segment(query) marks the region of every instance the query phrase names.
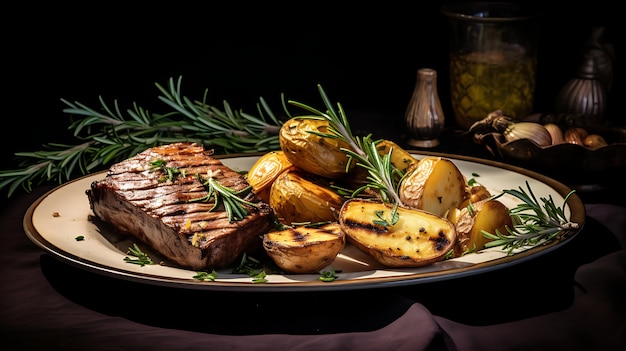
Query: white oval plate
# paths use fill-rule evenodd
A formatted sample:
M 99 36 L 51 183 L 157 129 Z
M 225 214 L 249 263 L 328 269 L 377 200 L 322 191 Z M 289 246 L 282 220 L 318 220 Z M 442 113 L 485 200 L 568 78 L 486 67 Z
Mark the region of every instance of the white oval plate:
M 492 248 L 419 268 L 393 269 L 384 267 L 349 244 L 330 266 L 337 272 L 338 279 L 331 282 L 322 282 L 317 274 L 280 275 L 268 274 L 266 283 L 254 283 L 251 277 L 226 270 L 218 271 L 218 278 L 214 281 L 200 281 L 193 278 L 198 272 L 179 268 L 167 263 L 141 266 L 124 262 L 129 247 L 136 243 L 157 262 L 162 261 L 154 251 L 129 238 L 97 226 L 89 218 L 92 214 L 85 192 L 92 182 L 105 177 L 106 172 L 99 172 L 66 183 L 43 195 L 29 207 L 24 219 L 24 227 L 28 238 L 54 257 L 83 269 L 106 275 L 143 283 L 195 289 L 242 291 L 300 291 L 366 289 L 419 284 L 456 278 L 490 271 L 529 260 L 556 249 L 571 239 L 573 235 L 564 240 L 521 250 L 510 256 L 500 248 Z M 428 155 L 441 156 L 452 160 L 467 179 L 475 178 L 495 195 L 505 189 L 525 189 L 527 181 L 537 199 L 552 197 L 558 206 L 562 206 L 565 197 L 570 189 L 561 183 L 536 173 L 501 163 L 461 156 L 424 152 L 412 154 L 418 159 Z M 220 156 L 224 164 L 236 170 L 248 170 L 258 158 L 260 154 Z M 581 229 L 585 219 L 585 209 L 579 197 L 574 194 L 569 198 L 566 209 L 572 221 L 579 223 Z M 520 201 L 507 194 L 499 199 L 511 209 Z

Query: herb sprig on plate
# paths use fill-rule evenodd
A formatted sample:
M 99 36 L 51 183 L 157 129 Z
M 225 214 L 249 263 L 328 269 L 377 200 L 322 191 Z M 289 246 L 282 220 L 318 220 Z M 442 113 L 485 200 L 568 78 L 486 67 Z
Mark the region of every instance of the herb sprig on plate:
M 499 231 L 492 233 L 481 231 L 485 237 L 493 240 L 485 244 L 485 248 L 500 246 L 510 254 L 513 254 L 515 250 L 526 246 L 534 246 L 565 238 L 576 231 L 581 226 L 577 223 L 571 222 L 566 215 L 565 208 L 567 200 L 575 193 L 574 189 L 566 195 L 562 207 L 557 206 L 552 197 L 537 199 L 527 180 L 526 183 L 527 191 L 522 188 L 504 190 L 498 197 L 508 193 L 523 202 L 509 210 L 514 222 L 513 228 L 507 228 L 507 234 Z
M 135 103 L 132 108 L 123 110 L 115 99 L 112 105 L 99 98 L 100 106 L 97 110 L 84 104 L 61 99 L 68 107 L 62 111 L 75 118 L 68 128 L 72 131 L 77 140 L 77 144 L 44 143 L 44 150 L 14 153 L 18 163 L 18 169 L 0 171 L 0 191 L 6 191 L 9 198 L 20 187 L 27 192 L 32 191 L 32 186 L 50 182 L 63 183 L 75 177 L 89 174 L 130 157 L 148 148 L 175 142 L 195 142 L 215 149 L 216 154 L 261 152 L 280 149 L 278 133 L 282 124 L 261 96 L 257 105 L 257 115 L 234 109 L 224 100 L 222 109 L 207 103 L 207 90 L 200 101 L 182 95 L 182 76 L 176 82 L 171 77 L 166 87 L 155 84 L 161 95 L 157 98 L 167 106 L 165 113 L 153 113 Z

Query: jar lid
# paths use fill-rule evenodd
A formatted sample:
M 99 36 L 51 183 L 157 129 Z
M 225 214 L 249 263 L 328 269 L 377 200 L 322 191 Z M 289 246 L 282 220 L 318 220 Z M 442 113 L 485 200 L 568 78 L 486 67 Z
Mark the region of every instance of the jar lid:
M 504 2 L 469 2 L 465 3 L 452 3 L 441 6 L 441 12 L 445 15 L 451 18 L 469 21 L 489 23 L 510 22 L 517 21 L 532 20 L 539 17 L 543 14 L 531 5 L 527 4 Z

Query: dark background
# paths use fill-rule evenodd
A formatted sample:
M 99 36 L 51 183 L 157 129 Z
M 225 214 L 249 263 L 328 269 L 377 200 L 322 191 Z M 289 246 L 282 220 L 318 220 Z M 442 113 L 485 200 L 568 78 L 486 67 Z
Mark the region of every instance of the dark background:
M 448 29 L 446 19 L 439 11 L 444 0 L 427 2 L 377 3 L 372 6 L 349 6 L 334 2 L 304 2 L 283 6 L 237 2 L 217 6 L 210 3 L 180 2 L 140 7 L 116 6 L 109 2 L 90 2 L 88 6 L 40 5 L 21 3 L 3 22 L 4 87 L 2 96 L 4 121 L 2 145 L 3 168 L 11 169 L 13 152 L 41 150 L 43 144 L 53 142 L 75 143 L 68 126 L 71 117 L 61 111 L 66 107 L 60 99 L 79 102 L 98 109 L 100 96 L 109 104 L 116 100 L 124 110 L 136 103 L 152 112 L 164 111 L 155 82 L 165 86 L 170 78 L 182 77 L 183 95 L 200 100 L 206 88 L 209 92 L 209 103 L 219 107 L 225 99 L 234 108 L 255 113 L 255 105 L 261 96 L 279 111 L 281 92 L 288 98 L 321 107 L 316 85 L 320 83 L 333 101 L 341 102 L 349 116 L 365 111 L 374 124 L 402 126 L 402 118 L 414 86 L 417 68 L 430 67 L 439 72 L 439 91 L 448 127 L 454 128 L 448 97 Z M 620 102 L 624 91 L 624 40 L 618 38 L 622 17 L 615 1 L 598 0 L 581 3 L 565 2 L 565 6 L 547 1 L 541 2 L 545 15 L 542 22 L 535 106 L 535 112 L 552 112 L 555 97 L 564 83 L 572 77 L 581 61 L 582 46 L 594 26 L 606 26 L 605 39 L 614 45 L 616 56 L 614 85 L 609 94 L 607 115 L 614 125 L 626 123 Z

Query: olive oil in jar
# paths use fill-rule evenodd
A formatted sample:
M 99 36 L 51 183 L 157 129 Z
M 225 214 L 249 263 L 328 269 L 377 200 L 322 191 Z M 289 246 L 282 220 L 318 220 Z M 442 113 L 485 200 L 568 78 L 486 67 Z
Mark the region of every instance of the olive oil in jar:
M 483 119 L 490 113 L 496 110 L 502 110 L 504 114 L 514 119 L 524 117 L 532 112 L 536 72 L 536 59 L 522 54 L 517 54 L 513 51 L 494 51 L 492 52 L 474 52 L 467 54 L 451 53 L 450 61 L 451 102 L 457 124 L 460 128 L 467 129 L 475 122 Z
M 537 61 L 538 38 L 540 23 L 539 18 L 543 16 L 543 11 L 532 4 L 514 2 L 454 2 L 442 6 L 442 13 L 447 16 L 450 29 L 450 79 L 451 105 L 458 127 L 468 129 L 475 122 L 483 119 L 496 110 L 500 110 L 509 117 L 518 119 L 532 113 Z

